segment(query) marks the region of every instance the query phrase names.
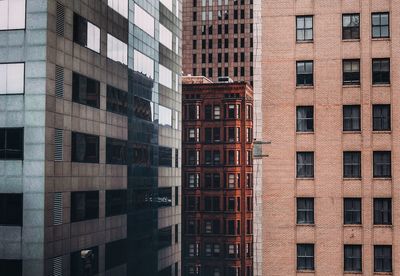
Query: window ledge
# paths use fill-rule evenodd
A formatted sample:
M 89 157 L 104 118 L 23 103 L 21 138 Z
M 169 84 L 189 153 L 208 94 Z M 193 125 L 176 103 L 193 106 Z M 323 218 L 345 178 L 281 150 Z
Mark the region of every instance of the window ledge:
M 296 223 L 296 226 L 303 227 L 301 226 L 308 227 L 315 227 L 315 224 L 305 224 L 307 223 L 304 224 Z
M 383 37 L 379 38 L 371 38 L 372 41 L 389 41 L 392 39 L 389 37 Z
M 374 275 L 393 275 L 393 272 L 374 272 Z
M 305 181 L 309 180 L 313 180 L 316 178 L 312 177 L 296 177 L 296 180 L 307 180 Z
M 389 87 L 392 85 L 389 83 L 387 84 L 372 84 L 372 87 Z
M 343 224 L 343 227 L 349 228 L 354 227 L 358 228 L 362 228 L 364 226 L 361 224 Z
M 385 130 L 381 131 L 373 130 L 372 133 L 375 134 L 392 134 L 392 131 L 390 130 Z
M 393 177 L 373 177 L 373 180 L 390 180 L 391 182 L 392 178 Z
M 355 178 L 347 177 L 343 177 L 343 181 L 360 181 L 363 179 L 360 177 L 353 177 Z
M 386 224 L 380 225 L 382 224 L 376 224 L 378 225 L 373 225 L 373 228 L 393 228 L 393 224 L 389 225 L 384 225 Z
M 315 42 L 312 40 L 296 40 L 296 43 L 301 44 L 311 44 Z
M 301 135 L 313 135 L 314 133 L 314 131 L 296 131 L 296 134 Z
M 361 271 L 344 271 L 345 276 L 347 274 L 363 274 L 363 272 Z
M 297 273 L 310 273 L 314 274 L 315 272 L 315 270 L 297 270 Z
M 342 84 L 343 88 L 360 88 L 361 86 L 361 84 Z
M 361 130 L 357 130 L 353 131 L 352 130 L 348 131 L 346 130 L 341 131 L 344 133 L 342 134 L 361 134 Z
M 313 85 L 307 86 L 308 85 L 305 85 L 301 86 L 296 86 L 296 89 L 314 89 L 314 86 Z
M 360 42 L 360 39 L 343 39 L 342 37 L 342 42 Z

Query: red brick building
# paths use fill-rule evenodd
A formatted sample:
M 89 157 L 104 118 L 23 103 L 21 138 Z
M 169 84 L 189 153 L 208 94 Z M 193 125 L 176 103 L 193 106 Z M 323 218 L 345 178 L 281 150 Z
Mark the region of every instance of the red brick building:
M 203 77 L 183 77 L 183 201 L 183 225 L 184 229 L 182 245 L 183 257 L 183 274 L 190 276 L 253 276 L 253 161 L 253 93 L 251 87 L 244 82 L 224 83 L 214 83 Z

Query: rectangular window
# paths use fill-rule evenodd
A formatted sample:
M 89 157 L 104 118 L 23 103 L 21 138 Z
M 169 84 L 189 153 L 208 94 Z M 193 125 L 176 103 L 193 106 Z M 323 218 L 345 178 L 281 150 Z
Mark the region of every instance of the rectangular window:
M 79 276 L 86 276 L 89 268 L 88 267 L 88 263 L 90 263 L 90 272 L 94 275 L 98 273 L 99 265 L 99 257 L 98 248 L 97 246 L 95 247 L 87 248 L 77 251 L 71 253 L 70 256 L 70 267 L 71 271 L 70 275 Z M 87 251 L 91 251 L 91 254 L 88 254 Z M 87 256 L 88 257 L 83 257 L 83 256 Z
M 127 65 L 128 59 L 128 49 L 127 44 L 109 34 L 107 34 L 107 57 L 112 60 L 119 62 L 125 65 Z
M 169 49 L 172 50 L 172 32 L 165 27 L 164 25 L 160 24 L 159 25 L 159 35 L 160 33 L 159 41 L 160 43 Z
M 297 244 L 297 270 L 314 270 L 314 244 Z
M 296 109 L 297 119 L 296 117 L 297 132 L 313 132 L 314 130 L 314 126 L 313 121 L 314 123 L 313 116 L 314 116 L 313 111 L 313 106 L 298 106 Z
M 116 267 L 124 264 L 127 263 L 127 248 L 128 242 L 125 238 L 121 240 L 114 241 L 112 242 L 106 243 L 105 248 L 105 270 L 108 270 L 114 267 Z
M 172 71 L 166 67 L 160 64 L 159 65 L 159 84 L 160 84 L 168 88 L 172 89 Z
M 297 73 L 296 81 L 296 85 L 299 86 L 313 86 L 313 61 L 297 61 L 296 66 L 296 75 Z
M 314 198 L 297 198 L 297 224 L 314 224 Z
M 314 176 L 314 153 L 312 152 L 297 152 L 297 178 L 313 178 Z
M 8 30 L 25 29 L 25 20 L 26 16 L 25 12 L 26 8 L 26 0 L 2 0 L 0 3 L 0 30 Z
M 376 131 L 390 131 L 391 127 L 391 111 L 389 103 L 388 105 L 384 104 L 385 105 L 378 104 L 380 105 L 373 105 L 373 130 Z
M 88 191 L 86 192 L 71 192 L 71 222 L 76 222 L 86 220 L 95 219 L 99 217 L 99 191 Z
M 96 108 L 100 108 L 100 82 L 96 80 L 87 77 L 74 72 L 73 73 L 73 78 L 72 97 L 72 101 L 75 102 L 86 105 Z
M 166 167 L 172 167 L 172 149 L 168 147 L 165 147 L 159 146 L 159 166 Z
M 389 13 L 387 12 L 383 12 L 385 13 L 372 13 L 372 38 L 386 38 L 390 37 L 389 17 Z
M 126 18 L 128 18 L 128 0 L 108 0 L 108 6 L 110 7 Z
M 22 260 L 12 259 L 0 259 L 0 275 L 15 276 L 22 276 Z M 1 4 L 0 3 L 0 6 L 1 8 Z
M 158 230 L 158 249 L 161 249 L 172 245 L 172 226 L 170 226 Z
M 3 64 L 0 64 L 0 95 L 9 94 L 23 94 L 24 92 L 25 65 L 24 63 L 7 63 Z M 1 7 L 1 0 L 0 5 Z
M 374 207 L 373 205 L 374 211 L 374 225 L 391 225 L 392 223 L 392 200 L 389 198 L 375 198 L 374 201 Z
M 126 213 L 127 205 L 127 191 L 125 190 L 107 190 L 106 193 L 106 217 L 120 215 Z
M 23 218 L 22 210 L 23 210 L 23 194 L 0 193 L 0 226 L 22 226 Z M 0 269 L 1 272 L 1 266 Z
M 347 272 L 361 272 L 362 270 L 362 246 L 360 245 L 344 245 L 344 271 Z
M 356 85 L 360 84 L 360 60 L 343 60 L 343 85 Z
M 297 41 L 312 41 L 313 39 L 313 16 L 297 16 L 296 19 L 296 34 Z
M 346 131 L 360 131 L 361 120 L 360 117 L 360 106 L 358 105 L 346 105 L 344 106 L 343 107 L 343 130 Z
M 141 98 L 134 96 L 133 99 L 133 114 L 138 118 L 148 121 L 152 122 L 153 120 L 153 104 L 151 101 Z
M 90 22 L 78 14 L 74 13 L 74 17 L 73 36 L 74 42 L 84 47 L 86 47 L 100 54 L 100 28 Z
M 24 128 L 0 128 L 0 160 L 23 160 L 23 154 L 24 134 Z
M 136 50 L 134 50 L 134 71 L 141 73 L 152 79 L 154 79 L 154 62 L 151 58 Z
M 126 155 L 127 151 L 127 141 L 119 140 L 120 139 L 108 138 L 107 136 L 106 143 L 106 163 L 109 164 L 116 164 L 123 165 L 127 163 L 127 159 Z
M 360 15 L 358 14 L 344 14 L 342 17 L 342 38 L 343 40 L 350 39 L 359 39 L 360 37 Z
M 372 83 L 375 84 L 390 84 L 390 59 L 386 58 L 382 58 L 384 59 L 373 59 L 372 62 Z
M 344 201 L 344 224 L 361 224 L 362 222 L 362 206 L 361 199 L 359 198 L 345 198 Z
M 391 176 L 391 152 L 389 151 L 375 151 L 373 154 L 373 177 L 376 178 L 390 178 Z
M 374 248 L 374 272 L 392 272 L 392 246 L 390 245 L 375 245 Z
M 107 111 L 115 113 L 126 116 L 128 112 L 128 94 L 127 92 L 108 85 L 107 86 Z
M 99 136 L 92 135 L 81 133 L 76 132 L 72 132 L 72 140 L 71 151 L 72 149 L 71 158 L 72 162 L 93 163 L 99 163 Z
M 343 155 L 343 177 L 346 178 L 361 178 L 361 152 L 355 152 L 357 151 L 352 152 L 348 151 L 350 152 L 344 152 Z
M 163 126 L 172 127 L 172 111 L 170 108 L 159 105 L 159 125 Z
M 155 21 L 153 17 L 143 9 L 141 7 L 136 4 L 134 4 L 134 24 L 142 30 L 152 37 L 154 37 L 154 29 Z

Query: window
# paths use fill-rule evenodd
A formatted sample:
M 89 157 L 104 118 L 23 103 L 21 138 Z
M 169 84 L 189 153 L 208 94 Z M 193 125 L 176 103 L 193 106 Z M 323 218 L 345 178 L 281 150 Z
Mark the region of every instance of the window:
M 374 211 L 374 225 L 391 225 L 392 223 L 392 200 L 389 198 L 375 198 L 374 201 L 374 207 L 373 205 Z
M 136 4 L 134 4 L 134 24 L 142 30 L 152 37 L 154 37 L 154 18 L 148 13 L 146 11 Z
M 342 17 L 342 39 L 359 39 L 360 37 L 360 15 L 358 14 L 344 14 Z
M 72 132 L 72 145 L 71 149 L 72 151 L 71 156 L 72 162 L 95 163 L 99 163 L 99 136 L 92 135 L 74 132 Z
M 361 213 L 362 215 L 361 199 L 359 198 L 345 198 L 344 201 L 344 224 L 361 224 L 362 220 L 361 217 L 362 219 Z
M 297 244 L 297 270 L 314 270 L 314 244 Z
M 343 155 L 343 177 L 346 178 L 361 178 L 361 153 L 359 152 L 344 152 Z
M 312 41 L 313 39 L 313 16 L 297 16 L 296 19 L 296 35 L 297 41 Z
M 15 276 L 22 276 L 22 260 L 10 259 L 0 259 L 0 275 Z M 13 1 L 15 0 L 11 0 Z
M 128 18 L 128 0 L 108 0 L 108 6 L 110 7 L 126 18 Z
M 5 226 L 22 226 L 23 218 L 22 220 L 23 214 L 22 215 L 23 204 L 23 194 L 14 194 L 0 193 L 0 225 Z M 1 265 L 0 270 L 1 272 Z
M 344 271 L 347 272 L 361 272 L 362 270 L 362 249 L 361 245 L 344 245 Z
M 127 149 L 127 142 L 122 140 L 107 137 L 106 142 L 106 163 L 109 164 L 116 164 L 123 165 L 127 163 L 127 159 L 126 155 Z
M 127 115 L 128 111 L 128 93 L 125 91 L 123 91 L 114 87 L 107 85 L 107 111 L 123 115 Z
M 374 272 L 392 272 L 392 246 L 390 245 L 375 245 L 374 248 Z
M 99 191 L 88 191 L 86 192 L 71 192 L 71 222 L 76 222 L 86 220 L 94 219 L 99 217 Z
M 385 177 L 390 178 L 391 176 L 391 152 L 389 151 L 377 151 L 373 153 L 373 176 L 374 178 Z
M 106 217 L 120 215 L 126 213 L 127 203 L 127 191 L 125 190 L 107 190 L 106 193 Z
M 23 160 L 23 152 L 24 136 L 24 132 L 23 128 L 0 128 L 0 160 Z
M 213 114 L 214 120 L 220 120 L 221 116 L 221 110 L 220 106 L 216 105 L 218 106 L 214 106 L 213 109 Z
M 188 173 L 187 176 L 187 183 L 186 187 L 191 188 L 197 188 L 199 187 L 200 179 L 200 175 L 197 173 Z
M 391 128 L 391 116 L 390 105 L 384 105 L 378 104 L 380 105 L 373 105 L 373 130 L 376 131 L 389 131 Z
M 159 166 L 164 167 L 172 167 L 172 148 L 159 146 Z
M 314 199 L 312 198 L 297 198 L 297 224 L 314 224 Z
M 390 84 L 390 59 L 386 58 L 382 59 L 373 59 L 372 62 L 372 80 L 373 84 Z
M 99 262 L 98 261 L 99 255 L 98 251 L 98 247 L 96 246 L 97 247 L 93 247 L 85 249 L 84 249 L 74 252 L 71 253 L 70 258 L 70 263 L 71 273 L 70 275 L 82 276 L 86 276 L 88 270 L 94 275 L 98 273 Z M 84 255 L 83 252 L 88 250 L 92 251 L 91 252 L 91 254 L 86 254 L 89 256 L 87 257 L 82 257 L 86 255 Z M 88 268 L 88 264 L 90 264 L 90 269 Z
M 296 84 L 298 86 L 313 86 L 313 61 L 298 61 L 296 64 L 296 75 L 297 73 Z
M 172 245 L 172 226 L 170 226 L 158 230 L 158 249 L 161 249 Z
M 343 85 L 356 85 L 360 84 L 360 60 L 343 60 Z
M 159 25 L 159 35 L 160 33 L 159 41 L 160 43 L 169 49 L 172 50 L 172 32 L 165 27 L 164 25 L 160 24 Z
M 74 19 L 73 36 L 74 42 L 84 47 L 86 47 L 100 54 L 100 28 L 90 22 L 84 18 L 74 13 Z
M 105 270 L 108 270 L 114 267 L 119 266 L 126 263 L 127 261 L 127 247 L 128 243 L 126 239 L 122 239 L 122 240 L 113 241 L 113 242 L 106 243 L 105 248 Z
M 297 177 L 300 178 L 313 178 L 314 176 L 314 153 L 312 152 L 297 152 Z
M 159 119 L 158 121 L 159 125 L 163 126 L 172 127 L 172 111 L 170 108 L 159 105 Z
M 20 94 L 24 93 L 24 89 L 25 67 L 25 63 L 7 63 L 5 64 L 0 64 L 0 94 Z M 1 7 L 1 1 L 0 4 Z
M 343 107 L 343 130 L 346 131 L 360 131 L 361 120 L 360 117 L 360 106 L 358 105 L 346 105 L 344 106 Z
M 144 99 L 134 96 L 133 99 L 133 114 L 138 118 L 149 121 L 153 121 L 153 103 L 148 100 Z
M 26 15 L 25 17 L 26 0 L 2 0 L 0 3 L 0 30 L 6 30 L 25 29 L 25 21 Z
M 127 65 L 128 59 L 128 49 L 127 44 L 109 34 L 107 34 L 107 57 L 112 60 L 119 62 L 125 65 Z
M 134 71 L 139 72 L 143 74 L 152 79 L 154 79 L 154 61 L 149 57 L 136 50 L 134 50 Z
M 372 13 L 372 38 L 387 38 L 390 36 L 389 19 L 389 13 L 385 12 L 386 13 Z
M 74 72 L 73 73 L 73 78 L 72 97 L 72 101 L 75 102 L 86 105 L 96 108 L 100 108 L 100 82 L 96 80 L 87 77 Z
M 172 89 L 172 71 L 166 67 L 160 64 L 159 65 L 159 84 L 160 84 L 168 88 Z
M 296 109 L 297 118 L 296 123 L 298 132 L 312 132 L 314 131 L 313 118 L 313 107 L 311 106 L 298 106 Z
M 187 157 L 186 159 L 187 163 L 185 164 L 192 166 L 199 165 L 200 157 L 200 152 L 197 150 L 188 150 L 187 153 Z

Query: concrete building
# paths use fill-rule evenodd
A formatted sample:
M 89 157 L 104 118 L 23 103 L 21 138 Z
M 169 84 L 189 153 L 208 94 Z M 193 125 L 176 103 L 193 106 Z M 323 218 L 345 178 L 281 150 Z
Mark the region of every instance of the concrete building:
M 0 225 L 0 275 L 24 276 L 59 275 L 180 275 L 180 227 L 181 103 L 180 75 L 181 71 L 181 0 L 148 1 L 144 0 L 81 0 L 75 1 L 57 0 L 2 0 L 0 4 Z
M 200 77 L 183 77 L 183 150 L 182 194 L 183 198 L 183 229 L 182 250 L 183 274 L 189 276 L 253 276 L 253 92 L 249 85 L 244 82 L 214 83 L 202 76 Z
M 399 43 L 400 5 L 398 1 L 378 0 L 356 1 L 292 0 L 282 1 L 264 0 L 262 4 L 262 83 L 263 91 L 260 111 L 263 115 L 263 139 L 270 140 L 272 144 L 263 148 L 270 157 L 263 159 L 263 275 L 375 275 L 390 274 L 397 275 L 400 270 L 399 194 L 400 144 L 398 139 L 400 128 L 399 90 Z

